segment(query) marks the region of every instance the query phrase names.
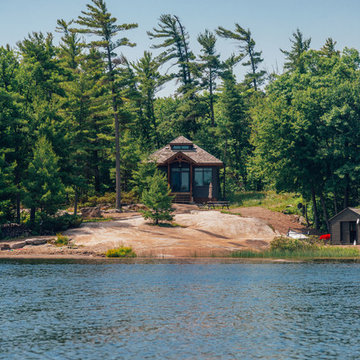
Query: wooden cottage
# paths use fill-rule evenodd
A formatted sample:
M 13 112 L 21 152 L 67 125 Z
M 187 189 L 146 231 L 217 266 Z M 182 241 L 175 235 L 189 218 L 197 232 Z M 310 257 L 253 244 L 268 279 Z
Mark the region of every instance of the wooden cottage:
M 329 220 L 330 224 L 331 234 L 331 244 L 338 244 L 345 245 L 354 244 L 354 240 L 359 245 L 360 235 L 360 209 L 347 207 Z
M 175 197 L 174 201 L 183 203 L 196 202 L 206 202 L 210 200 L 218 200 L 220 195 L 219 169 L 223 166 L 223 162 L 207 152 L 183 136 L 179 136 L 164 147 L 152 154 L 150 158 L 156 162 L 159 169 L 163 170 L 167 175 L 168 182 L 172 190 L 172 193 Z

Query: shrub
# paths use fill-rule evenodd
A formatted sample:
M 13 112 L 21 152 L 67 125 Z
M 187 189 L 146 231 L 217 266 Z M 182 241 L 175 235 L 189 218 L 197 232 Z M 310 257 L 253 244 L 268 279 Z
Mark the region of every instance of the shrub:
M 122 246 L 121 247 L 113 249 L 109 249 L 106 253 L 106 257 L 110 257 L 129 258 L 133 258 L 137 256 L 135 252 L 133 251 L 132 247 L 128 247 Z
M 51 216 L 44 213 L 37 213 L 35 218 L 35 222 L 31 225 L 29 214 L 26 214 L 23 221 L 26 226 L 30 229 L 33 234 L 52 234 L 63 231 L 67 230 L 69 228 L 79 227 L 82 222 L 82 217 L 73 215 L 67 213 L 59 216 Z
M 158 225 L 160 221 L 171 221 L 173 218 L 171 204 L 172 206 L 172 196 L 170 196 L 171 191 L 164 175 L 157 170 L 154 176 L 148 180 L 152 181 L 148 190 L 144 190 L 142 196 L 142 200 L 144 204 L 149 210 L 142 210 L 143 217 L 146 219 L 152 219 L 154 224 Z
M 100 205 L 108 204 L 114 207 L 115 207 L 116 201 L 116 193 L 114 192 L 108 192 L 101 196 L 92 196 L 90 197 L 85 201 L 80 204 L 80 207 L 94 207 Z M 138 198 L 134 192 L 130 191 L 131 192 L 122 192 L 121 195 L 121 199 L 122 203 L 130 204 L 138 202 Z
M 312 248 L 314 245 L 306 241 L 298 239 L 294 239 L 281 236 L 283 237 L 277 237 L 272 240 L 270 244 L 270 249 L 273 250 L 277 250 L 288 251 L 292 252 L 293 251 Z
M 59 233 L 55 235 L 57 236 L 57 238 L 54 243 L 57 246 L 65 246 L 69 245 L 69 238 L 66 236 L 65 236 L 60 233 Z

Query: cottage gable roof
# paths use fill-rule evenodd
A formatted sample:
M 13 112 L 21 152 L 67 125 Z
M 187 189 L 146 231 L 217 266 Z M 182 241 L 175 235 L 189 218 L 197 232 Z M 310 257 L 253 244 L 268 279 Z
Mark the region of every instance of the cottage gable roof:
M 151 155 L 150 154 L 150 159 L 154 161 L 159 165 L 164 165 L 171 161 L 176 159 L 178 154 L 183 156 L 187 160 L 191 161 L 195 165 L 223 166 L 223 162 L 203 149 L 198 146 L 188 139 L 183 136 L 179 136 L 164 147 L 158 150 Z M 192 150 L 173 150 L 171 145 L 193 145 Z
M 356 216 L 360 218 L 360 208 L 356 208 L 348 207 L 344 209 L 337 214 L 333 216 L 333 217 L 329 219 L 330 222 L 335 220 L 337 217 L 345 212 L 349 211 L 355 213 Z
M 190 145 L 194 143 L 188 139 L 187 138 L 183 136 L 180 136 L 176 138 L 169 143 L 171 145 L 175 144 L 178 145 Z

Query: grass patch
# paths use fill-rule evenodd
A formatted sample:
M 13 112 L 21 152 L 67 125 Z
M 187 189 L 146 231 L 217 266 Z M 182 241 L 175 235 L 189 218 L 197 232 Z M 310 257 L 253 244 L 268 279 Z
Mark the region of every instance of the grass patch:
M 220 212 L 224 214 L 234 215 L 241 216 L 243 215 L 239 212 L 232 212 L 228 210 L 221 210 Z
M 300 202 L 303 203 L 303 200 L 301 196 L 296 194 L 290 193 L 283 193 L 279 194 L 274 191 L 264 191 L 260 192 L 250 191 L 248 192 L 238 192 L 232 195 L 230 200 L 232 204 L 231 207 L 245 207 L 260 206 L 276 212 L 281 212 L 289 214 L 296 214 L 301 215 L 301 211 L 299 210 L 297 206 Z
M 173 223 L 160 223 L 156 225 L 156 224 L 151 223 L 147 223 L 147 225 L 159 227 L 172 228 L 181 227 L 179 228 L 184 228 L 188 227 L 177 223 L 171 222 Z
M 57 233 L 59 234 L 56 234 L 56 240 L 54 241 L 54 245 L 59 247 L 64 246 L 68 246 L 70 241 L 68 237 L 61 234 L 61 233 Z
M 133 258 L 137 256 L 135 252 L 133 251 L 132 247 L 128 247 L 122 246 L 121 247 L 113 249 L 110 249 L 105 253 L 106 257 L 119 258 Z
M 106 222 L 114 220 L 113 218 L 109 218 L 97 217 L 99 218 L 95 218 L 85 219 L 84 218 L 83 223 L 91 223 L 95 222 L 93 223 L 102 222 Z
M 349 258 L 360 257 L 360 251 L 356 248 L 333 246 L 320 246 L 316 248 L 302 249 L 292 251 L 290 250 L 269 249 L 269 250 L 261 251 L 243 250 L 234 252 L 229 256 L 236 258 L 274 258 L 297 259 L 326 258 Z
M 310 237 L 307 239 L 302 240 L 283 237 L 277 237 L 270 242 L 270 249 L 262 251 L 242 250 L 231 253 L 231 257 L 244 258 L 276 258 L 299 259 L 322 258 L 349 258 L 360 257 L 360 252 L 358 248 L 354 247 L 348 247 L 324 245 L 319 239 L 318 237 Z

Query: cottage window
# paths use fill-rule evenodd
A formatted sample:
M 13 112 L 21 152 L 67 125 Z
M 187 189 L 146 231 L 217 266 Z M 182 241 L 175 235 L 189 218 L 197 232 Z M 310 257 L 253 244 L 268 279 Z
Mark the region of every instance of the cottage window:
M 212 168 L 208 168 L 204 167 L 202 168 L 195 168 L 195 176 L 194 178 L 195 182 L 195 186 L 205 186 L 209 185 L 212 180 Z
M 194 145 L 172 145 L 172 150 L 192 150 L 193 146 Z

